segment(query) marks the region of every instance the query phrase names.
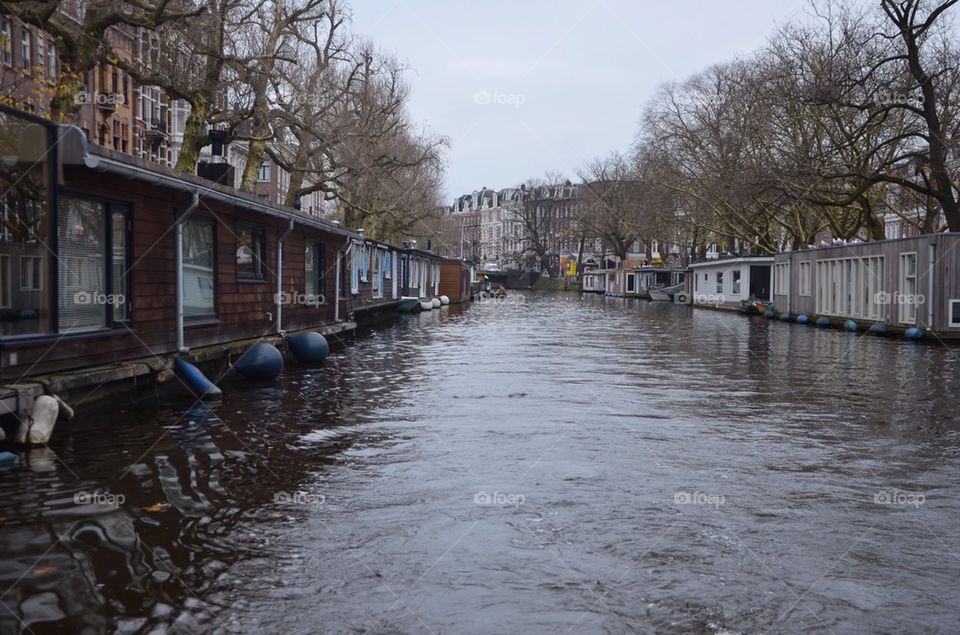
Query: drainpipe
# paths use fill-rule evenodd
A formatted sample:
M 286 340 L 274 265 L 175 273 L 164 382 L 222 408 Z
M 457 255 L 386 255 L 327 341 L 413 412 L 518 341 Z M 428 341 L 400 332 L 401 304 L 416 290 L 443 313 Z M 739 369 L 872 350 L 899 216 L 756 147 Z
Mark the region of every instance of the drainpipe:
M 176 219 L 175 232 L 175 264 L 176 286 L 176 329 L 177 351 L 185 354 L 189 349 L 185 346 L 184 331 L 183 271 L 183 250 L 182 246 L 183 230 L 183 224 L 199 205 L 200 197 L 198 191 L 192 191 L 192 204 Z
M 926 298 L 927 310 L 927 328 L 933 331 L 934 325 L 934 293 L 935 289 L 934 282 L 934 269 L 936 265 L 935 258 L 936 242 L 930 242 L 929 247 L 928 270 L 927 274 L 928 280 L 928 293 Z
M 284 334 L 282 327 L 282 306 L 283 302 L 282 289 L 283 246 L 284 239 L 291 233 L 294 228 L 294 221 L 291 217 L 288 222 L 288 226 L 282 233 L 278 235 L 277 244 L 276 277 L 276 291 L 275 298 L 276 320 L 276 333 L 281 336 Z
M 342 246 L 337 252 L 336 262 L 335 285 L 335 302 L 334 321 L 339 322 L 341 291 L 341 265 L 342 259 L 346 258 L 351 252 L 353 245 L 353 240 L 351 239 L 345 251 Z

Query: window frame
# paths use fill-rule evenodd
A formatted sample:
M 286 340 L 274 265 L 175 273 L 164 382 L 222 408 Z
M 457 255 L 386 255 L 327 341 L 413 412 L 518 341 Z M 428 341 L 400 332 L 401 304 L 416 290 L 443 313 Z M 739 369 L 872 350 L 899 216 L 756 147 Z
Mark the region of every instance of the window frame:
M 131 299 L 130 275 L 132 271 L 132 221 L 134 210 L 133 201 L 95 195 L 73 189 L 60 187 L 56 190 L 55 201 L 55 215 L 51 223 L 56 242 L 54 258 L 59 262 L 61 255 L 59 241 L 59 216 L 62 197 L 71 198 L 95 202 L 103 205 L 104 241 L 102 248 L 102 254 L 104 261 L 104 295 L 123 293 L 126 316 L 120 320 L 116 317 L 114 304 L 106 303 L 104 325 L 99 328 L 86 331 L 70 332 L 60 330 L 60 285 L 59 264 L 50 264 L 51 271 L 41 275 L 41 281 L 45 277 L 49 285 L 51 297 L 52 332 L 60 337 L 81 336 L 93 333 L 121 328 L 129 329 L 133 322 Z M 113 289 L 113 252 L 114 244 L 111 226 L 113 215 L 121 211 L 125 217 L 124 235 L 126 280 L 122 290 Z
M 316 307 L 327 305 L 326 296 L 325 243 L 321 241 L 311 241 L 307 240 L 305 247 L 304 274 L 305 284 L 304 292 L 307 298 L 306 305 Z M 310 252 L 313 266 L 312 273 L 307 270 L 306 252 Z M 314 288 L 312 292 L 308 288 L 308 283 L 312 280 Z M 311 293 L 314 299 L 310 301 Z
M 960 304 L 960 299 L 951 299 L 947 301 L 947 323 L 948 327 L 953 328 L 960 328 L 960 320 L 956 321 L 953 320 L 953 306 L 956 304 Z
M 265 282 L 267 278 L 266 273 L 266 260 L 267 256 L 266 249 L 266 230 L 263 226 L 253 222 L 238 220 L 235 224 L 235 235 L 236 249 L 235 258 L 236 276 L 238 281 L 253 282 Z M 239 254 L 242 243 L 240 235 L 247 232 L 251 235 L 251 250 L 253 254 L 252 260 L 254 267 L 254 272 L 241 272 L 240 267 Z
M 919 317 L 919 305 L 917 301 L 919 280 L 919 259 L 917 251 L 898 252 L 898 284 L 897 291 L 902 298 L 912 297 L 914 301 L 910 302 L 900 301 L 896 302 L 898 323 L 903 324 L 916 325 Z M 913 274 L 908 274 L 904 267 L 905 262 L 912 257 L 913 264 Z M 908 280 L 912 280 L 913 288 L 912 293 L 906 293 L 905 286 Z M 913 316 L 910 320 L 909 312 L 912 306 Z
M 191 223 L 205 224 L 210 227 L 211 231 L 212 264 L 213 300 L 212 312 L 199 314 L 187 315 L 184 301 L 184 321 L 185 325 L 210 322 L 218 320 L 220 302 L 218 280 L 219 269 L 218 248 L 218 223 L 217 219 L 202 213 L 195 212 L 188 218 L 182 221 L 184 225 Z
M 13 44 L 13 34 L 14 32 L 12 19 L 8 17 L 0 18 L 0 38 L 4 38 L 5 41 L 0 46 L 0 63 L 8 68 L 12 68 L 14 63 Z
M 31 30 L 25 26 L 21 28 L 21 40 L 20 44 L 21 52 L 21 68 L 31 75 L 32 75 L 33 46 L 33 35 Z
M 798 261 L 799 278 L 798 283 L 799 288 L 798 293 L 799 296 L 808 297 L 812 295 L 812 274 L 812 261 L 810 260 Z

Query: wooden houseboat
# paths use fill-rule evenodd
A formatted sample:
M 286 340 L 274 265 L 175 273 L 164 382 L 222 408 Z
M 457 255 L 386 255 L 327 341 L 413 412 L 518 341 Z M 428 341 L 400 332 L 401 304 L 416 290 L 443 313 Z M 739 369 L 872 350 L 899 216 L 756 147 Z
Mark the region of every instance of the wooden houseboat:
M 447 297 L 451 305 L 471 301 L 472 280 L 475 274 L 472 266 L 464 261 L 453 259 L 445 259 L 440 262 L 439 295 Z
M 772 300 L 771 276 L 774 260 L 773 256 L 747 256 L 722 258 L 692 263 L 689 268 L 691 273 L 686 278 L 686 291 L 692 304 L 697 306 L 736 310 L 742 310 L 749 306 L 758 304 L 762 307 Z
M 960 339 L 960 233 L 939 233 L 897 239 L 827 246 L 777 254 L 774 266 L 774 310 L 789 320 L 802 316 L 821 325 L 834 324 L 863 330 L 875 325 L 874 330 L 920 335 L 931 334 L 943 339 Z
M 81 131 L 4 109 L 0 111 L 0 182 L 5 195 L 0 243 L 0 378 L 19 380 L 22 376 L 123 362 L 128 380 L 141 371 L 155 373 L 165 356 L 207 347 L 222 350 L 223 344 L 304 329 L 326 328 L 327 333 L 353 328 L 340 308 L 342 259 L 355 235 L 332 222 L 272 204 L 196 176 L 183 174 L 88 144 Z

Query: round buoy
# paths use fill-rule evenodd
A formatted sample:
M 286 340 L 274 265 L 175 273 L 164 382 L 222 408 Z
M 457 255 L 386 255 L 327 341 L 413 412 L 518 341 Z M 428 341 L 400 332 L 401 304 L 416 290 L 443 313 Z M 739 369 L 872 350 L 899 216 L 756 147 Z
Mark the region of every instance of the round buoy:
M 420 302 L 420 306 L 422 310 L 428 311 L 433 309 L 433 304 L 431 300 L 423 300 Z
M 780 320 L 784 322 L 788 322 L 792 320 L 791 315 L 788 313 L 782 313 L 779 318 Z
M 857 322 L 853 320 L 848 320 L 845 324 L 845 329 L 854 332 L 858 331 L 859 327 Z
M 885 335 L 888 333 L 888 329 L 886 325 L 881 323 L 874 323 L 868 328 L 868 333 L 876 335 Z
M 433 298 L 431 302 L 432 302 L 432 308 L 438 308 L 441 306 L 441 302 L 439 298 Z
M 287 341 L 291 352 L 297 360 L 302 363 L 308 363 L 319 362 L 323 360 L 328 356 L 330 351 L 328 342 L 322 334 L 311 331 L 307 331 L 288 336 Z
M 801 314 L 797 316 L 796 321 L 798 324 L 808 324 L 810 320 L 808 316 L 804 314 Z
M 824 328 L 829 328 L 832 324 L 831 319 L 825 316 L 820 316 L 816 321 L 817 326 Z
M 449 297 L 445 295 L 441 295 L 439 299 L 442 306 L 443 305 L 449 305 L 450 301 Z
M 0 467 L 4 467 L 8 466 L 13 465 L 19 462 L 18 456 L 8 451 L 0 452 Z
M 680 292 L 674 295 L 674 300 L 675 298 L 675 303 L 680 304 L 686 304 L 690 303 L 689 296 L 684 292 Z
M 921 329 L 916 327 L 909 327 L 905 332 L 905 338 L 912 340 L 917 340 L 921 339 L 925 336 L 925 332 Z
M 283 355 L 276 347 L 269 343 L 261 342 L 252 346 L 239 358 L 234 367 L 238 372 L 250 379 L 265 380 L 275 379 L 283 370 Z

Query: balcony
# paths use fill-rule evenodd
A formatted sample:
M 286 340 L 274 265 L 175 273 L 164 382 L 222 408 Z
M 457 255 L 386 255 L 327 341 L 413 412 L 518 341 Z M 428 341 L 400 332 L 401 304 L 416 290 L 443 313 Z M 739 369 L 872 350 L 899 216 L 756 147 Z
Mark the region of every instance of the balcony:
M 166 124 L 161 122 L 157 123 L 153 123 L 144 130 L 144 139 L 153 146 L 169 140 L 169 136 Z

